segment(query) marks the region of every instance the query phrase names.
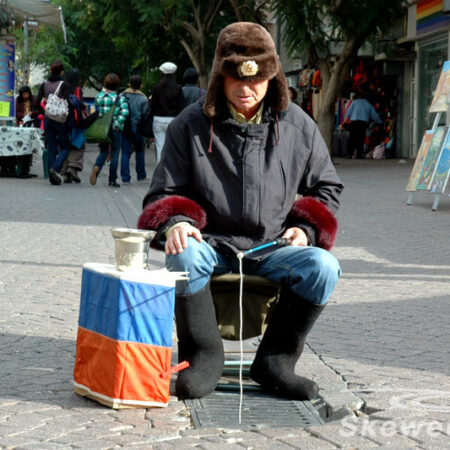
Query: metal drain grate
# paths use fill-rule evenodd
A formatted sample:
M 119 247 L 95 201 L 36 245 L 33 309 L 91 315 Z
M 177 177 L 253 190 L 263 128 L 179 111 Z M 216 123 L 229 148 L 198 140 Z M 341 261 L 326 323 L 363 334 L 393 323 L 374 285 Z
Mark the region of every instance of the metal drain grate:
M 204 398 L 184 401 L 188 406 L 196 428 L 224 428 L 255 429 L 279 427 L 292 427 L 303 428 L 311 426 L 323 425 L 325 423 L 309 401 L 296 401 L 273 397 L 263 393 L 255 392 L 248 392 L 244 394 L 242 408 L 242 423 L 238 424 L 239 406 L 239 392 L 216 392 Z

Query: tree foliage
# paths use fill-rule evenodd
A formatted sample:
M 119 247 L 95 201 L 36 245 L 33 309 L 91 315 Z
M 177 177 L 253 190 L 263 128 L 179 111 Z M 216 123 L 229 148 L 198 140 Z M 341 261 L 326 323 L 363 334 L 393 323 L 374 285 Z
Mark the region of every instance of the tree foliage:
M 366 42 L 379 36 L 391 29 L 394 23 L 403 13 L 405 6 L 405 0 L 273 0 L 273 6 L 276 16 L 283 28 L 283 39 L 291 55 L 300 56 L 311 65 L 320 68 L 322 77 L 323 100 L 318 117 L 318 125 L 327 143 L 331 149 L 334 109 L 334 105 L 339 95 L 342 86 L 349 73 L 352 62 L 356 59 L 358 51 Z M 338 54 L 332 55 L 332 48 L 339 48 Z
M 218 33 L 226 24 L 239 20 L 262 21 L 267 8 L 267 3 L 256 0 L 243 0 L 239 2 L 230 0 L 129 0 L 125 2 L 121 0 L 53 0 L 62 6 L 67 30 L 67 44 L 59 46 L 62 59 L 71 65 L 79 68 L 83 79 L 98 87 L 106 73 L 114 71 L 125 81 L 132 73 L 138 73 L 144 78 L 144 87 L 151 87 L 161 75 L 157 69 L 164 61 L 174 61 L 178 66 L 179 77 L 187 67 L 194 66 L 199 72 L 202 85 L 206 87 L 208 71 L 214 55 L 215 44 Z
M 67 33 L 67 42 L 63 41 L 61 32 L 42 27 L 30 37 L 30 59 L 32 63 L 49 65 L 54 59 L 61 59 L 67 67 L 77 67 L 80 71 L 82 81 L 99 88 L 105 75 L 110 72 L 116 72 L 125 84 L 131 74 L 138 73 L 144 78 L 144 90 L 154 85 L 160 77 L 159 66 L 166 61 L 174 61 L 179 68 L 177 73 L 179 78 L 187 67 L 194 66 L 199 73 L 202 86 L 206 88 L 208 72 L 213 59 L 217 35 L 224 26 L 237 20 L 263 22 L 270 2 L 257 0 L 126 0 L 52 0 L 62 7 Z

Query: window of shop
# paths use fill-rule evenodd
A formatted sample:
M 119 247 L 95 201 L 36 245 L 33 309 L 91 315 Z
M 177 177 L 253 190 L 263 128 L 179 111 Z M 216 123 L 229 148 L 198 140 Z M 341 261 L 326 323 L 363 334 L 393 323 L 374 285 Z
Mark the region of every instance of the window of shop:
M 448 38 L 446 35 L 445 38 L 419 47 L 418 59 L 419 77 L 419 86 L 417 124 L 417 142 L 421 142 L 424 131 L 431 128 L 435 117 L 434 113 L 430 114 L 429 110 L 442 68 L 444 63 L 448 58 Z M 445 124 L 445 115 L 441 118 L 442 124 Z

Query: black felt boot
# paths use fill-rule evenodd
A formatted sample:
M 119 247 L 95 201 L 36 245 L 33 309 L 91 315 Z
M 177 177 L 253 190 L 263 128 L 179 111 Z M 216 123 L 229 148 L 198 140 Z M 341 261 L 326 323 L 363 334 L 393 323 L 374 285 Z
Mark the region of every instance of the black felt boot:
M 311 380 L 294 374 L 295 366 L 304 348 L 306 337 L 325 306 L 313 304 L 283 288 L 280 299 L 272 315 L 258 350 L 250 372 L 252 379 L 262 385 L 265 390 L 290 399 L 303 400 L 308 400 L 313 398 L 317 395 L 319 388 L 317 384 Z
M 214 390 L 223 371 L 224 359 L 223 342 L 218 330 L 214 306 L 210 288 L 208 283 L 205 288 L 195 294 L 183 296 L 176 296 L 175 309 L 176 326 L 178 339 L 178 362 L 188 360 L 190 367 L 178 373 L 175 388 L 177 397 L 181 399 L 203 398 Z

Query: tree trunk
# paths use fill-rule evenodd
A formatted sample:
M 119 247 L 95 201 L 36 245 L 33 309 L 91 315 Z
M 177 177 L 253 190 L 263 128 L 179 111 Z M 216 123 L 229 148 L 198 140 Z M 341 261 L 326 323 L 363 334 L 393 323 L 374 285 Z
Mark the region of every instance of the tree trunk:
M 333 104 L 333 109 L 329 109 L 326 111 L 322 109 L 318 117 L 317 124 L 321 134 L 323 137 L 331 155 L 333 132 L 335 125 L 334 108 Z
M 189 57 L 194 67 L 197 71 L 199 75 L 199 83 L 200 87 L 205 88 L 207 87 L 208 75 L 206 66 L 204 53 L 205 43 L 194 42 L 194 48 L 193 50 L 186 40 L 182 39 L 180 41 Z
M 230 3 L 235 14 L 237 21 L 242 22 L 240 21 L 244 21 L 243 15 L 242 15 L 240 6 L 237 4 L 241 2 L 239 2 L 235 0 L 230 0 Z
M 208 76 L 206 72 L 206 70 L 204 74 L 199 73 L 199 84 L 201 88 L 206 89 L 207 89 L 208 83 Z
M 182 21 L 181 26 L 187 31 L 191 38 L 192 42 L 190 45 L 187 39 L 181 39 L 180 41 L 187 53 L 199 75 L 199 81 L 200 87 L 206 89 L 208 82 L 208 73 L 206 65 L 206 40 L 212 25 L 213 21 L 216 16 L 223 1 L 224 0 L 219 0 L 215 2 L 210 2 L 205 14 L 201 17 L 201 11 L 200 4 L 192 3 L 194 18 L 193 22 Z
M 333 130 L 335 126 L 335 104 L 340 94 L 343 84 L 349 73 L 350 63 L 351 59 L 355 56 L 363 40 L 361 36 L 354 36 L 345 43 L 344 49 L 331 69 L 328 61 L 324 60 L 319 61 L 319 67 L 324 75 L 322 78 L 323 81 L 322 86 L 323 93 L 321 106 L 318 115 L 317 124 L 330 153 L 332 148 Z

